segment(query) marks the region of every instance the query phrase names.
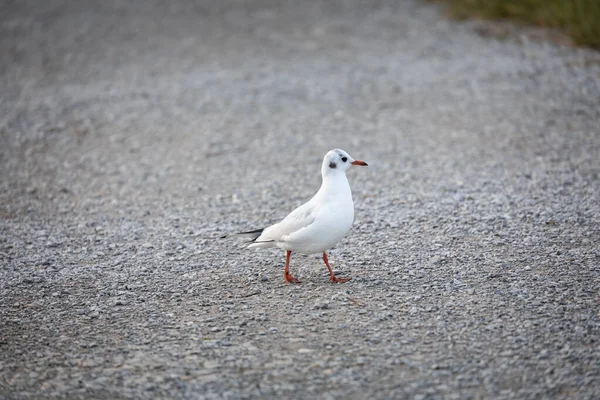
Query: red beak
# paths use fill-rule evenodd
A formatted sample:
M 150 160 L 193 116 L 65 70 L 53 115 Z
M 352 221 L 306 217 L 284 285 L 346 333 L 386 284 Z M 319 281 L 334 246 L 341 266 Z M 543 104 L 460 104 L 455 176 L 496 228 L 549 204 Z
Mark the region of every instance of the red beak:
M 367 166 L 369 165 L 365 162 L 360 160 L 356 160 L 351 163 L 352 165 Z

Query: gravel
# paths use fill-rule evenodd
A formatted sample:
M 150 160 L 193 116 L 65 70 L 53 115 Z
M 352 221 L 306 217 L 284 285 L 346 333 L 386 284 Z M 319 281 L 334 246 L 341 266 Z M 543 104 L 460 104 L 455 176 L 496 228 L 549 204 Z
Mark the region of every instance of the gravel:
M 143 0 L 124 2 L 22 0 L 0 4 L 0 163 L 0 398 L 14 399 L 59 398 L 373 398 L 600 398 L 600 56 L 595 52 L 563 46 L 517 29 L 506 39 L 480 35 L 475 23 L 450 22 L 436 6 L 415 1 L 204 2 Z M 348 172 L 357 209 L 354 229 L 329 255 L 336 272 L 353 280 L 333 286 L 319 256 L 293 256 L 291 272 L 304 283 L 290 287 L 283 283 L 284 252 L 275 250 L 249 251 L 241 241 L 214 237 L 275 222 L 318 190 L 320 159 L 336 146 L 369 163 L 369 167 Z

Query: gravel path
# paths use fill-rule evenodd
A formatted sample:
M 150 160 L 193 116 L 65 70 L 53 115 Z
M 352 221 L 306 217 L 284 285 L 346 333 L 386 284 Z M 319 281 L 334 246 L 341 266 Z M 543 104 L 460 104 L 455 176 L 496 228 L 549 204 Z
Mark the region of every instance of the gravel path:
M 170 1 L 48 1 L 2 1 L 0 16 L 0 399 L 70 398 L 372 398 L 600 398 L 600 54 L 561 46 L 517 32 L 507 39 L 479 35 L 475 23 L 461 24 L 446 20 L 438 8 L 416 1 L 246 1 L 228 2 Z M 315 256 L 293 256 L 292 273 L 304 283 L 290 287 L 283 283 L 284 252 L 275 250 L 250 251 L 240 241 L 210 239 L 221 234 L 262 227 L 278 220 L 318 190 L 322 155 L 338 146 L 371 165 L 348 172 L 357 209 L 354 228 L 329 257 L 337 273 L 354 278 L 348 284 L 330 285 L 325 265 Z

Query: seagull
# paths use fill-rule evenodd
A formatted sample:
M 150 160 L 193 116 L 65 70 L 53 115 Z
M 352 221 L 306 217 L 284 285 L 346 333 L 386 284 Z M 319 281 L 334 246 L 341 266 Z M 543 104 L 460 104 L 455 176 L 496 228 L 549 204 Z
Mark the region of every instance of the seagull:
M 352 278 L 339 278 L 335 276 L 329 263 L 326 251 L 336 244 L 347 234 L 351 227 L 354 219 L 354 205 L 350 187 L 345 173 L 352 165 L 367 166 L 366 162 L 352 158 L 348 153 L 340 149 L 335 149 L 328 152 L 324 157 L 321 168 L 322 184 L 317 193 L 306 203 L 295 209 L 280 222 L 265 228 L 237 234 L 252 238 L 248 248 L 280 248 L 286 252 L 286 262 L 284 272 L 284 282 L 297 284 L 301 282 L 290 274 L 289 269 L 292 251 L 303 254 L 313 254 L 322 253 L 323 260 L 329 271 L 331 283 L 344 283 Z

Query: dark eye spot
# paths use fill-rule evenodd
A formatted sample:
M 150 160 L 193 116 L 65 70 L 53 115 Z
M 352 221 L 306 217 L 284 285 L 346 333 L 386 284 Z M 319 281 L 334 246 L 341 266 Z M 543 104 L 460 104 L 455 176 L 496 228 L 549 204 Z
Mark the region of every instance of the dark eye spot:
M 345 156 L 340 159 L 344 162 L 348 161 L 347 160 L 347 156 L 346 158 Z
M 330 162 L 329 167 L 333 169 L 335 169 L 337 167 L 336 163 L 332 162 Z

